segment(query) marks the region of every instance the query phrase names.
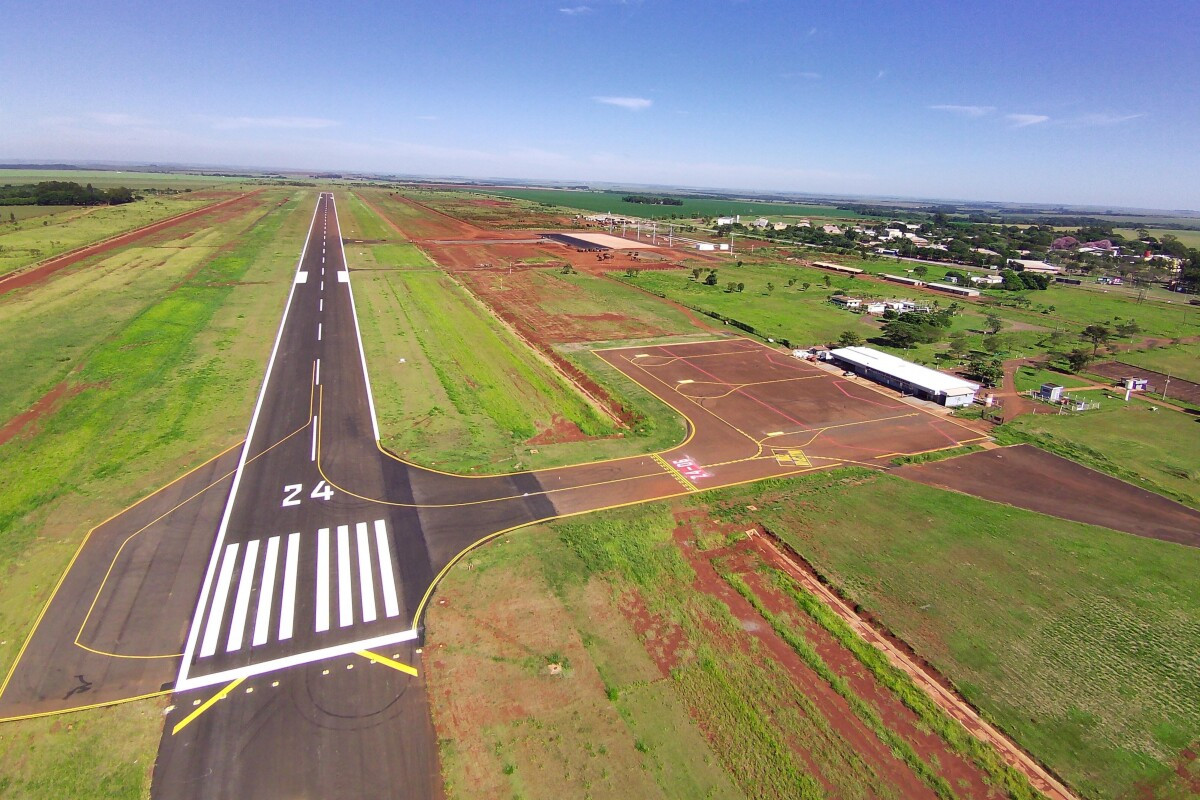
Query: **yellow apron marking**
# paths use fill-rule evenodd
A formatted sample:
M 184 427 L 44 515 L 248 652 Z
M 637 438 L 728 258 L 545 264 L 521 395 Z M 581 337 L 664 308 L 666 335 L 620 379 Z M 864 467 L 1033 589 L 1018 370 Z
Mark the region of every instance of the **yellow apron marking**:
M 218 701 L 222 699 L 245 680 L 245 677 L 239 677 L 223 688 L 216 694 L 197 708 L 186 717 L 174 726 L 172 730 L 172 735 L 176 735 L 181 730 L 197 718 Z
M 357 652 L 359 655 L 369 660 L 392 668 L 415 677 L 419 675 L 418 670 L 410 666 L 378 654 L 366 650 Z

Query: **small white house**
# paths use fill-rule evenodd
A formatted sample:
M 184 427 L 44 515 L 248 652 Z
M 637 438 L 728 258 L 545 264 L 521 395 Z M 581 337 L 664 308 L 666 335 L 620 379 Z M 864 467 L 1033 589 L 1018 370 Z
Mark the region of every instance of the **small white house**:
M 980 276 L 973 276 L 969 278 L 970 282 L 979 286 L 989 286 L 998 285 L 1003 283 L 1003 278 L 998 275 L 984 275 Z
M 844 232 L 838 225 L 827 224 L 822 227 L 823 232 L 830 235 L 840 235 Z
M 751 223 L 753 227 L 763 229 L 769 226 L 770 222 L 765 218 L 760 217 L 756 219 Z
M 718 217 L 716 220 L 716 225 L 719 226 L 732 225 L 740 222 L 740 215 L 732 216 Z
M 882 301 L 866 301 L 862 307 L 865 313 L 872 315 L 880 315 L 884 313 L 887 308 L 887 304 Z
M 861 308 L 862 302 L 859 298 L 855 298 L 842 295 L 836 295 L 832 298 L 832 302 L 839 305 L 848 310 L 853 310 L 857 311 Z

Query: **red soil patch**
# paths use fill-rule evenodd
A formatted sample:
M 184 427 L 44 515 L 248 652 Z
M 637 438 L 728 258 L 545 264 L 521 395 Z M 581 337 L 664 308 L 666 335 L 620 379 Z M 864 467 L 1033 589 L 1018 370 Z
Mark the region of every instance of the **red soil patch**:
M 574 422 L 556 414 L 553 418 L 550 427 L 526 441 L 526 444 L 535 445 L 544 445 L 588 440 L 588 438 L 578 427 Z
M 114 237 L 55 256 L 16 273 L 0 278 L 0 295 L 21 288 L 41 283 L 57 272 L 90 257 L 114 250 L 191 220 L 207 216 L 218 211 L 233 213 L 235 207 L 241 211 L 255 196 L 264 190 L 259 189 L 230 199 L 164 219 Z
M 855 716 L 848 703 L 823 679 L 809 668 L 790 646 L 775 633 L 768 622 L 718 572 L 716 564 L 752 557 L 742 563 L 752 570 L 759 562 L 745 543 L 707 551 L 698 550 L 689 521 L 704 512 L 677 514 L 677 521 L 685 523 L 675 529 L 674 538 L 697 575 L 692 588 L 721 600 L 747 633 L 745 637 L 734 639 L 715 627 L 710 632 L 718 649 L 738 649 L 753 657 L 768 656 L 787 671 L 793 683 L 815 707 L 830 727 L 837 732 L 872 769 L 882 782 L 897 789 L 903 797 L 935 797 L 934 793 L 863 723 Z M 810 770 L 815 770 L 815 765 L 798 743 L 789 741 L 789 745 L 808 765 Z M 728 526 L 718 527 L 702 523 L 718 534 L 726 533 Z M 821 778 L 820 771 L 813 771 L 814 776 Z
M 581 304 L 587 300 L 584 290 L 564 280 L 557 280 L 541 271 L 526 270 L 509 272 L 502 270 L 478 270 L 459 274 L 459 279 L 488 305 L 514 324 L 520 324 L 523 332 L 528 338 L 546 343 L 572 343 L 629 338 L 652 338 L 690 331 L 668 329 L 627 316 L 616 310 L 595 314 L 555 313 L 546 310 L 546 304 L 579 298 Z
M 0 447 L 11 440 L 29 426 L 31 433 L 38 420 L 50 414 L 59 402 L 92 387 L 94 385 L 82 384 L 72 385 L 69 381 L 65 380 L 58 384 L 36 401 L 30 409 L 13 417 L 0 427 Z M 78 372 L 78 367 L 72 372 Z

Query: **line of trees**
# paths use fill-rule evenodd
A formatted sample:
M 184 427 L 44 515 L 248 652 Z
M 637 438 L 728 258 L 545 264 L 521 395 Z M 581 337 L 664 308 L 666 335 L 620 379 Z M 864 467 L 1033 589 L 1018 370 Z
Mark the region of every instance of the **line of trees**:
M 0 187 L 0 205 L 36 205 L 49 206 L 70 205 L 77 206 L 118 205 L 132 202 L 138 199 L 130 188 L 118 187 L 107 189 L 97 189 L 89 183 L 85 186 L 74 182 L 54 181 L 47 181 L 35 184 L 7 185 Z
M 682 200 L 674 198 L 642 195 L 627 195 L 622 197 L 622 201 L 637 204 L 674 206 L 681 206 L 684 204 Z

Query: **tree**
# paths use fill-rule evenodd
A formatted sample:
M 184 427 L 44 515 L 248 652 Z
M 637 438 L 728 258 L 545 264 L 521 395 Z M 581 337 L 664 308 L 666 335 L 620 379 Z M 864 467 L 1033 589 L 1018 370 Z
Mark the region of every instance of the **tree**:
M 830 275 L 824 275 L 823 278 L 824 285 L 827 287 L 831 286 L 832 281 Z
M 703 271 L 702 268 L 697 268 L 691 269 L 692 280 L 698 280 Z
M 970 350 L 968 334 L 964 331 L 957 331 L 950 336 L 950 346 L 949 351 L 956 359 L 960 359 L 966 355 Z
M 1003 328 L 1004 322 L 1000 317 L 993 313 L 986 314 L 985 323 L 985 332 L 990 335 L 995 335 Z
M 802 290 L 806 290 L 811 287 L 811 283 L 807 282 L 802 282 L 801 285 Z
M 1142 330 L 1139 324 L 1134 320 L 1130 320 L 1118 323 L 1116 326 L 1116 332 L 1119 337 L 1126 338 L 1130 338 L 1138 333 Z
M 999 359 L 979 356 L 968 361 L 967 372 L 969 376 L 976 378 L 988 386 L 994 386 L 1003 378 L 1003 366 Z
M 770 294 L 774 291 L 775 287 L 773 283 L 769 282 L 766 285 L 766 294 Z
M 919 264 L 912 269 L 914 274 L 921 278 L 925 277 L 929 271 L 927 266 L 923 264 Z
M 787 286 L 790 287 L 794 286 L 797 283 L 796 278 L 790 278 L 787 283 Z
M 745 284 L 742 282 L 738 282 L 736 285 L 736 289 L 738 292 L 742 292 L 745 288 Z
M 1078 348 L 1065 355 L 1072 372 L 1077 372 L 1085 368 L 1090 362 L 1093 356 L 1086 349 Z
M 907 349 L 917 342 L 919 337 L 918 332 L 912 324 L 896 319 L 885 322 L 881 327 L 881 331 L 886 339 L 894 346 Z
M 1096 357 L 1100 346 L 1106 344 L 1112 337 L 1112 333 L 1107 326 L 1099 324 L 1093 324 L 1086 327 L 1080 335 L 1080 339 L 1093 343 L 1092 359 Z
M 713 286 L 717 285 L 718 281 L 717 272 L 716 270 L 711 270 L 706 278 L 704 282 L 706 285 Z
M 851 347 L 858 346 L 863 344 L 863 339 L 857 332 L 850 330 L 846 330 L 841 333 L 838 340 L 838 344 L 842 347 Z
M 731 281 L 726 284 L 725 289 L 725 293 L 732 293 L 736 290 L 737 286 L 736 282 Z
M 983 348 L 990 353 L 997 354 L 1008 350 L 1011 345 L 1010 335 L 1005 334 L 996 334 L 991 336 L 985 337 L 983 344 Z

